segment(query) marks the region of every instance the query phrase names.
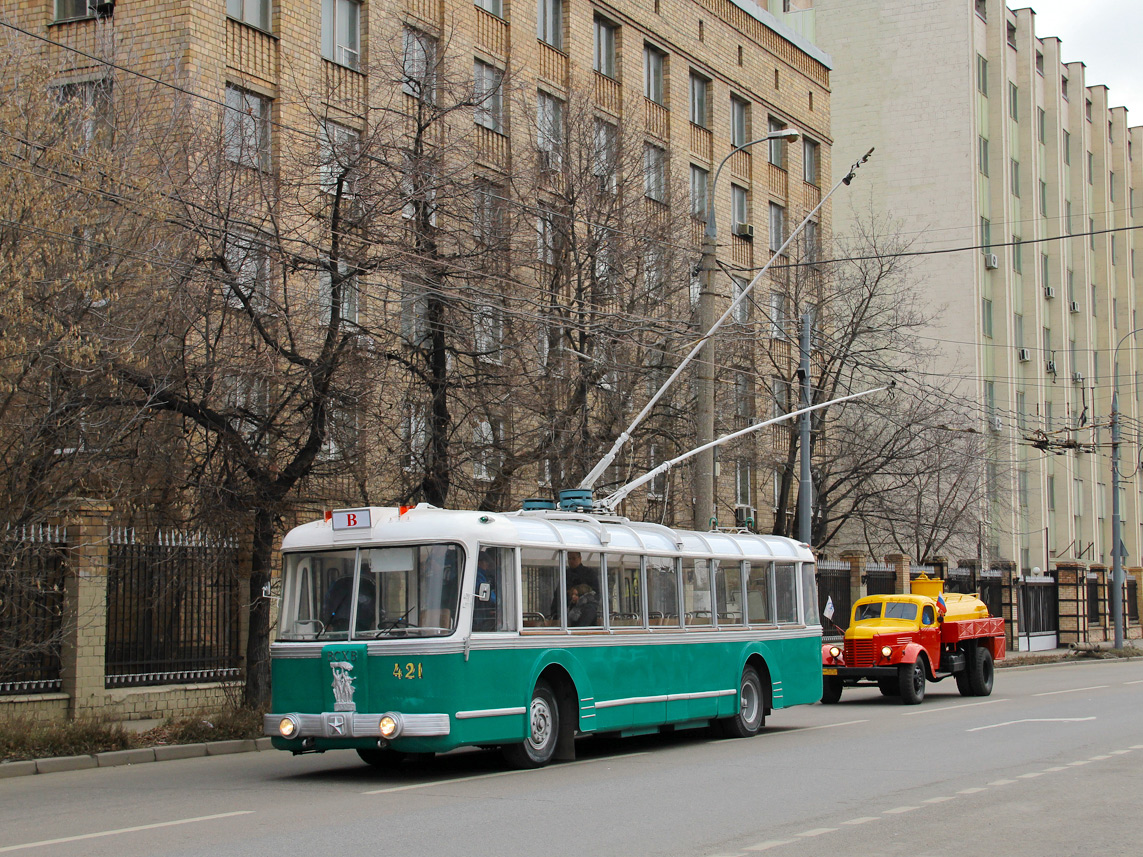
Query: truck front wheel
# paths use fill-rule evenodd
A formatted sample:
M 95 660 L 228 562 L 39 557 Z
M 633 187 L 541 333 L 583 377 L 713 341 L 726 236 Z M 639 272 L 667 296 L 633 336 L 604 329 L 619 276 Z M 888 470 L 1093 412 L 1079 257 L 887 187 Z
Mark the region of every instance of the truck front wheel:
M 911 705 L 920 703 L 924 699 L 926 679 L 923 658 L 919 657 L 913 664 L 901 664 L 898 668 L 898 682 L 902 703 Z
M 992 655 L 988 649 L 982 646 L 978 646 L 975 651 L 974 656 L 968 670 L 969 682 L 973 695 L 980 696 L 989 696 L 992 692 L 994 676 L 994 667 Z

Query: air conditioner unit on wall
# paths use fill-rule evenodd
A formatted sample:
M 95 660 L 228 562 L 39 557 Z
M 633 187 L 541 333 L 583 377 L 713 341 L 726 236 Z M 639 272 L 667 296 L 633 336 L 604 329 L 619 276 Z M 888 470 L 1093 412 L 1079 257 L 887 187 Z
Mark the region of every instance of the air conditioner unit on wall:
M 985 254 L 985 263 L 986 269 L 993 270 L 999 268 L 999 259 L 997 254 Z
M 1055 298 L 1056 294 L 1055 288 L 1052 286 L 1045 286 L 1044 289 L 1044 294 L 1045 298 L 1051 299 Z
M 1072 377 L 1073 383 L 1078 384 L 1083 384 L 1084 376 L 1079 372 L 1073 372 Z
M 754 229 L 753 225 L 745 223 L 740 223 L 735 225 L 734 232 L 736 236 L 752 239 L 754 236 Z
M 998 416 L 994 416 L 991 420 L 991 427 L 994 432 L 1000 432 L 1003 427 L 1002 419 Z
M 1050 374 L 1056 375 L 1056 362 L 1053 360 L 1048 360 L 1046 363 L 1046 371 Z
M 1080 306 L 1078 301 L 1070 301 L 1070 313 L 1080 313 Z
M 756 520 L 756 511 L 754 507 L 742 505 L 737 505 L 734 511 L 736 525 L 740 527 L 753 527 Z
M 1026 348 L 1019 348 L 1018 351 L 1018 358 L 1020 362 L 1029 362 L 1031 355 L 1030 349 Z
M 94 15 L 101 18 L 110 17 L 114 11 L 115 5 L 114 0 L 89 0 L 89 7 Z

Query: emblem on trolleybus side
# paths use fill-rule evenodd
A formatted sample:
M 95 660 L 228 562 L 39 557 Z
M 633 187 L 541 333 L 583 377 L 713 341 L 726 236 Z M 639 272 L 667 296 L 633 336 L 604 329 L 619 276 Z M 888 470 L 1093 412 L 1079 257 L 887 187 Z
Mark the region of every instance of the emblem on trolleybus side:
M 331 661 L 330 665 L 333 676 L 332 686 L 335 700 L 334 711 L 355 711 L 356 707 L 353 698 L 355 690 L 353 682 L 354 678 L 350 673 L 353 668 L 353 664 L 346 661 Z

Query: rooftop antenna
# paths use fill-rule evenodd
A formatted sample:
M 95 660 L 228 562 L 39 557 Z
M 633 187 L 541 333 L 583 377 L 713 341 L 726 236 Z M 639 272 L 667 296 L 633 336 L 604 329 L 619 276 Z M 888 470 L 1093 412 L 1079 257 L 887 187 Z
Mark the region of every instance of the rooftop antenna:
M 866 154 L 851 166 L 844 177 L 839 180 L 791 233 L 784 243 L 772 255 L 770 259 L 733 301 L 705 334 L 697 340 L 692 349 L 629 425 L 617 438 L 610 450 L 579 483 L 578 490 L 590 491 L 598 479 L 612 463 L 635 429 L 651 411 L 654 406 L 723 324 L 732 315 L 739 304 L 746 300 L 757 284 L 781 255 L 822 207 L 842 185 L 848 186 L 856 176 L 856 172 L 870 157 L 875 149 L 871 148 Z M 713 445 L 709 444 L 687 453 L 686 458 Z M 764 423 L 750 428 L 754 430 L 768 423 Z M 792 416 L 803 411 L 798 411 L 785 416 Z

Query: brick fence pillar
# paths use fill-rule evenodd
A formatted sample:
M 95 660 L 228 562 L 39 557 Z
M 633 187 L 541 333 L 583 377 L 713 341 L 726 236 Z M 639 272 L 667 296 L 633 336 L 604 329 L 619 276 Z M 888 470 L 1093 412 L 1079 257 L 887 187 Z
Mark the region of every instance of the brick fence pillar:
M 1064 560 L 1055 562 L 1056 570 L 1058 614 L 1059 618 L 1058 641 L 1061 646 L 1069 644 L 1089 641 L 1087 614 L 1087 566 L 1083 563 Z
M 839 560 L 850 563 L 850 589 L 851 605 L 866 594 L 865 587 L 863 583 L 867 558 L 864 552 L 849 550 L 840 554 Z
M 1018 650 L 1019 615 L 1017 593 L 1017 588 L 1019 581 L 1019 574 L 1015 562 L 1005 561 L 993 562 L 992 570 L 1000 572 L 1002 608 L 1002 614 L 1005 621 L 1006 645 L 1014 650 Z M 974 576 L 979 582 L 979 574 L 974 572 Z M 974 560 L 973 567 L 977 568 Z
M 67 601 L 70 620 L 61 654 L 62 691 L 69 696 L 68 714 L 71 719 L 100 712 L 105 702 L 105 664 L 107 579 L 110 505 L 95 500 L 79 499 L 71 502 L 67 528 L 69 566 L 66 587 Z
M 911 592 L 910 577 L 911 559 L 906 555 L 897 553 L 885 556 L 885 563 L 894 567 L 896 576 L 895 589 L 896 593 L 907 593 Z

